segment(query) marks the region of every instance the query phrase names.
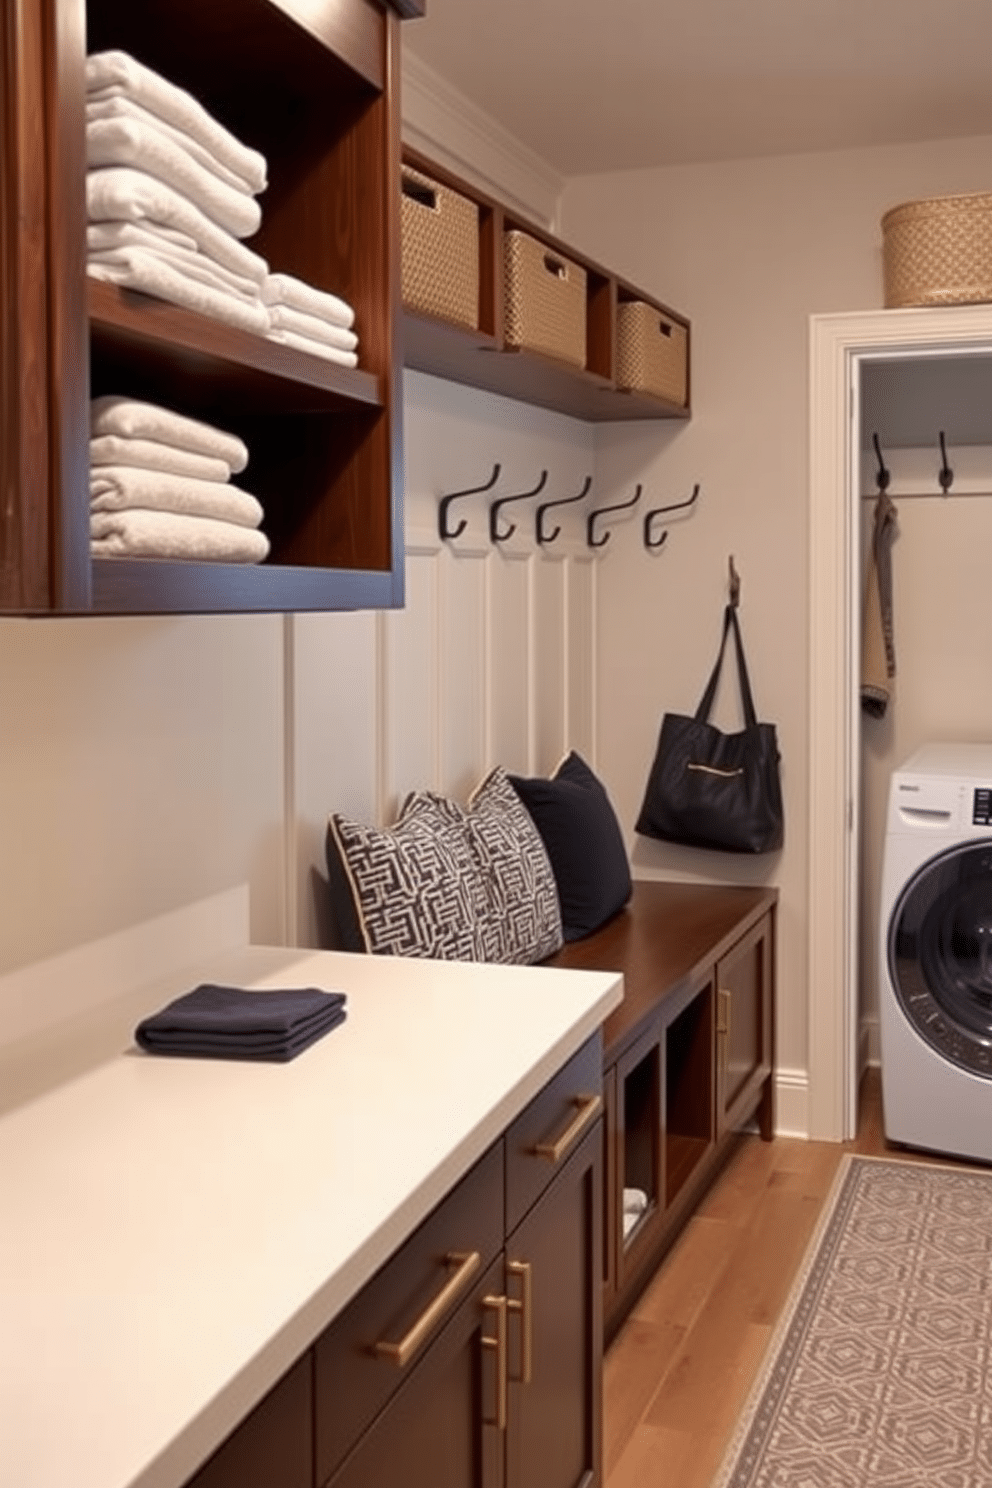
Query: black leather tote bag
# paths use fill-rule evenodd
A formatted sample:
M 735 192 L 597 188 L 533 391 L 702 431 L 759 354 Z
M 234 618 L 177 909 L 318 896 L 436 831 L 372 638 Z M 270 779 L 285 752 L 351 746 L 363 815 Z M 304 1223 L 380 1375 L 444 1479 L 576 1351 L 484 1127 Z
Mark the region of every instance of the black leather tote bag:
M 722 637 L 715 666 L 694 717 L 665 713 L 636 829 L 639 834 L 686 845 L 729 852 L 765 853 L 782 846 L 784 831 L 776 725 L 757 722 L 735 604 L 726 605 Z M 708 722 L 719 680 L 729 632 L 733 631 L 745 728 L 739 733 L 725 734 Z

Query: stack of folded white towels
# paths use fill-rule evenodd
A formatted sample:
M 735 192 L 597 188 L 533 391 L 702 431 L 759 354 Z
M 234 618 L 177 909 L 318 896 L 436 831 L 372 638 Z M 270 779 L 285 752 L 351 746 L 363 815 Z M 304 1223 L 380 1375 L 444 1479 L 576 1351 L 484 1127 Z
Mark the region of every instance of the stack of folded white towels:
M 87 217 L 87 270 L 91 276 L 151 295 L 236 327 L 350 367 L 358 365 L 354 310 L 341 299 L 284 273 L 270 274 L 267 260 L 243 244 L 261 225 L 261 210 L 255 198 L 267 185 L 266 157 L 237 139 L 191 95 L 121 50 L 90 54 L 86 60 Z
M 269 273 L 261 291 L 270 315 L 269 339 L 350 367 L 357 366 L 357 336 L 353 330 L 354 311 L 345 301 L 330 293 L 322 291 L 292 276 L 281 273 Z
M 232 475 L 243 471 L 248 462 L 248 449 L 239 437 L 157 405 L 111 395 L 91 402 L 90 477 L 90 549 L 96 557 L 130 557 L 260 563 L 269 552 L 268 538 L 258 529 L 264 512 L 256 497 L 229 483 Z

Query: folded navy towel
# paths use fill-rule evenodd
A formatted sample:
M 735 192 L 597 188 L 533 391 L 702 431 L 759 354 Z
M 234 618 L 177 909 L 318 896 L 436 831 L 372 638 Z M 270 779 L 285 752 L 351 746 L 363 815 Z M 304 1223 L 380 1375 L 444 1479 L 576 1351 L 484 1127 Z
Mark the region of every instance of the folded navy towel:
M 290 1060 L 345 1019 L 345 994 L 313 988 L 279 989 L 259 991 L 203 983 L 144 1020 L 137 1027 L 134 1035 L 139 1046 L 151 1053 L 285 1062 Z

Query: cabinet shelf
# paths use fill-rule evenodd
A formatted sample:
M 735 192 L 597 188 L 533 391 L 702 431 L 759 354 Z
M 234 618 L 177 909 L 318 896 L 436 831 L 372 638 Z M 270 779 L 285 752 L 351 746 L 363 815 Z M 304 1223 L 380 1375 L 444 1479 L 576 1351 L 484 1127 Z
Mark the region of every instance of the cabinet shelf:
M 5 442 L 17 473 L 13 513 L 0 555 L 0 610 L 39 613 L 158 613 L 395 607 L 403 602 L 402 443 L 400 418 L 398 16 L 378 0 L 211 0 L 23 0 L 15 37 L 0 37 L 0 74 L 12 84 L 0 115 L 45 118 L 49 145 L 0 172 L 0 260 L 5 266 L 4 310 L 24 303 L 38 253 L 26 212 L 39 172 L 46 209 L 48 295 L 21 318 L 18 351 L 2 363 Z M 195 97 L 227 130 L 266 158 L 269 182 L 260 197 L 262 225 L 247 245 L 276 271 L 338 296 L 354 308 L 359 364 L 355 370 L 256 336 L 146 295 L 90 279 L 86 273 L 85 56 L 119 48 Z M 249 448 L 248 468 L 235 481 L 260 499 L 271 554 L 261 565 L 93 558 L 89 552 L 89 400 L 110 393 L 155 402 L 240 436 Z M 48 397 L 39 419 L 37 388 Z
M 623 388 L 617 382 L 617 307 L 624 302 L 643 301 L 685 329 L 688 363 L 689 321 L 657 300 L 573 250 L 557 238 L 413 150 L 403 150 L 403 163 L 475 204 L 478 215 L 479 296 L 477 328 L 468 328 L 405 306 L 403 312 L 403 361 L 409 368 L 592 422 L 689 418 L 691 414 L 687 365 L 686 400 L 680 404 L 646 390 Z M 586 272 L 586 366 L 574 366 L 536 352 L 503 344 L 503 234 L 513 229 L 524 232 L 579 266 Z

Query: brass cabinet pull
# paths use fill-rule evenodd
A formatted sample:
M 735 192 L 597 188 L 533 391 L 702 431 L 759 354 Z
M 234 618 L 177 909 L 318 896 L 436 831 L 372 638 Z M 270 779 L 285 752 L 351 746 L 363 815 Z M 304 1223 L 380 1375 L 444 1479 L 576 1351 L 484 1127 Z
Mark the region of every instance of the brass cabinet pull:
M 519 1299 L 507 1297 L 507 1309 L 520 1315 L 521 1340 L 519 1381 L 527 1386 L 532 1381 L 532 1267 L 530 1263 L 508 1260 L 506 1264 L 507 1274 L 521 1278 L 521 1295 Z
M 403 1368 L 443 1317 L 471 1278 L 480 1267 L 481 1259 L 479 1252 L 450 1252 L 444 1258 L 445 1265 L 458 1267 L 399 1342 L 379 1341 L 374 1344 L 374 1351 L 378 1356 L 391 1359 L 398 1367 Z
M 534 1154 L 546 1158 L 554 1164 L 558 1163 L 566 1152 L 573 1146 L 587 1126 L 597 1117 L 602 1107 L 602 1098 L 600 1094 L 575 1096 L 572 1102 L 578 1109 L 574 1119 L 556 1141 L 537 1143 L 533 1149 Z
M 729 1036 L 731 1024 L 731 991 L 723 989 L 718 989 L 717 996 L 718 1000 L 717 1009 L 717 1033 Z
M 484 1420 L 484 1424 L 493 1424 L 500 1430 L 505 1430 L 507 1423 L 508 1333 L 507 1316 L 507 1297 L 488 1295 L 482 1298 L 482 1307 L 496 1311 L 496 1337 L 483 1335 L 481 1341 L 484 1347 L 496 1350 L 496 1412 L 494 1421 Z

